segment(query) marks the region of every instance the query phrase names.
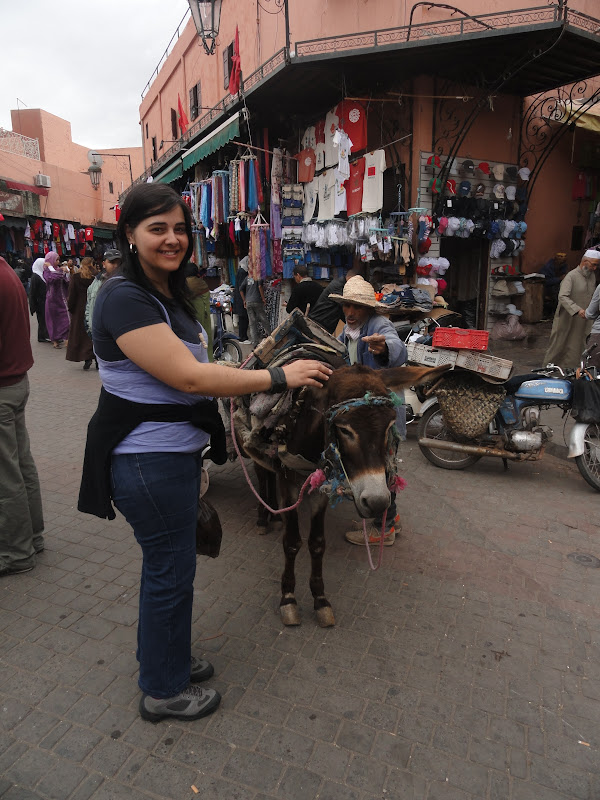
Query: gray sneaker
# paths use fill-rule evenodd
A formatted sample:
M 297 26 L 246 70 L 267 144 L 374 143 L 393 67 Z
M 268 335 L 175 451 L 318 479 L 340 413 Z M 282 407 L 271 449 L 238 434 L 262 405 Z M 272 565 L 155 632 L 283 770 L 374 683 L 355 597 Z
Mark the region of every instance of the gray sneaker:
M 146 695 L 142 696 L 139 706 L 140 715 L 147 721 L 157 722 L 168 717 L 186 721 L 198 719 L 214 712 L 220 703 L 221 697 L 215 689 L 205 689 L 195 686 L 190 686 L 179 694 L 173 697 L 161 699 L 156 699 Z
M 214 673 L 214 667 L 209 661 L 196 658 L 195 656 L 191 656 L 191 664 L 190 683 L 196 683 L 204 681 L 210 678 Z

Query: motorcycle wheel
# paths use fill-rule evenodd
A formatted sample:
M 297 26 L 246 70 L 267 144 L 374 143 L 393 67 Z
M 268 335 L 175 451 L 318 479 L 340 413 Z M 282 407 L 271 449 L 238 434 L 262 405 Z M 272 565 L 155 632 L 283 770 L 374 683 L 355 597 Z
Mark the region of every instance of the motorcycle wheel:
M 585 433 L 584 448 L 584 452 L 581 456 L 577 456 L 575 460 L 578 468 L 582 476 L 588 484 L 598 491 L 600 491 L 600 425 L 596 424 L 589 424 Z
M 239 343 L 235 340 L 231 339 L 223 340 L 222 347 L 222 352 L 219 358 L 218 352 L 219 348 L 218 343 L 213 347 L 213 352 L 215 360 L 226 361 L 236 363 L 241 363 L 243 359 L 242 349 Z
M 418 431 L 418 438 L 438 439 L 446 441 L 460 442 L 460 440 L 446 425 L 439 405 L 436 403 L 427 410 L 419 422 Z M 419 444 L 421 451 L 426 458 L 437 467 L 450 470 L 461 470 L 476 463 L 482 457 L 449 450 L 437 450 Z

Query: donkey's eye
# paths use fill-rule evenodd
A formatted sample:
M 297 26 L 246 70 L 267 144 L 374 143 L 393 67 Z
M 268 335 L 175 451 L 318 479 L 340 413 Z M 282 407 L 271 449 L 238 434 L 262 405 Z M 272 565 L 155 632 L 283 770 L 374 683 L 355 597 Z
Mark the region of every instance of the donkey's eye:
M 338 425 L 337 430 L 339 434 L 348 439 L 355 439 L 355 433 L 353 429 L 345 427 L 339 426 Z

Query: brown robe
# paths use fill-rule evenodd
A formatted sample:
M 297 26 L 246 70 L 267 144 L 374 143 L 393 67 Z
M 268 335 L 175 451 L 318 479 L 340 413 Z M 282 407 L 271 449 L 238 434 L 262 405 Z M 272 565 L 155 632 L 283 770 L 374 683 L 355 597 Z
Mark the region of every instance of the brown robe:
M 585 348 L 586 339 L 590 332 L 592 324 L 591 320 L 581 318 L 578 314 L 579 310 L 584 310 L 588 307 L 596 286 L 595 272 L 590 272 L 587 276 L 582 272 L 581 267 L 577 267 L 569 272 L 560 284 L 558 303 L 553 322 L 548 348 L 544 357 L 543 365 L 554 363 L 565 369 L 579 366 L 581 354 Z
M 67 306 L 71 316 L 71 323 L 66 353 L 66 360 L 77 362 L 89 360 L 94 358 L 92 340 L 85 331 L 84 319 L 88 288 L 94 279 L 84 279 L 78 272 L 71 277 L 67 302 Z

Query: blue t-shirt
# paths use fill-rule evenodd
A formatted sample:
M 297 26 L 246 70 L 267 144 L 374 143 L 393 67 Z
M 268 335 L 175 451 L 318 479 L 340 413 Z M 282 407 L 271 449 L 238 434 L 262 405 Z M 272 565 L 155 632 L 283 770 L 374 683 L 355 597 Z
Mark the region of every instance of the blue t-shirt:
M 99 292 L 94 309 L 92 326 L 94 350 L 98 360 L 102 382 L 109 393 L 133 402 L 146 403 L 191 405 L 201 400 L 204 396 L 186 393 L 169 386 L 151 375 L 129 359 L 116 344 L 116 339 L 127 332 L 157 324 L 167 323 L 200 363 L 208 363 L 208 356 L 199 336 L 202 332 L 206 342 L 206 334 L 197 321 L 193 319 L 174 301 L 161 296 L 160 300 L 135 284 L 120 278 L 108 279 Z M 196 452 L 206 445 L 209 437 L 204 431 L 187 422 L 168 423 L 158 422 L 143 422 L 113 450 L 113 454 L 152 452 Z
M 148 292 L 129 281 L 114 279 L 106 282 L 99 291 L 93 313 L 92 331 L 95 354 L 106 361 L 118 361 L 126 358 L 116 343 L 116 339 L 127 332 L 148 326 L 167 322 L 158 302 L 150 296 Z M 198 344 L 198 322 L 193 319 L 173 300 L 161 295 L 158 299 L 167 310 L 173 332 L 184 341 Z

